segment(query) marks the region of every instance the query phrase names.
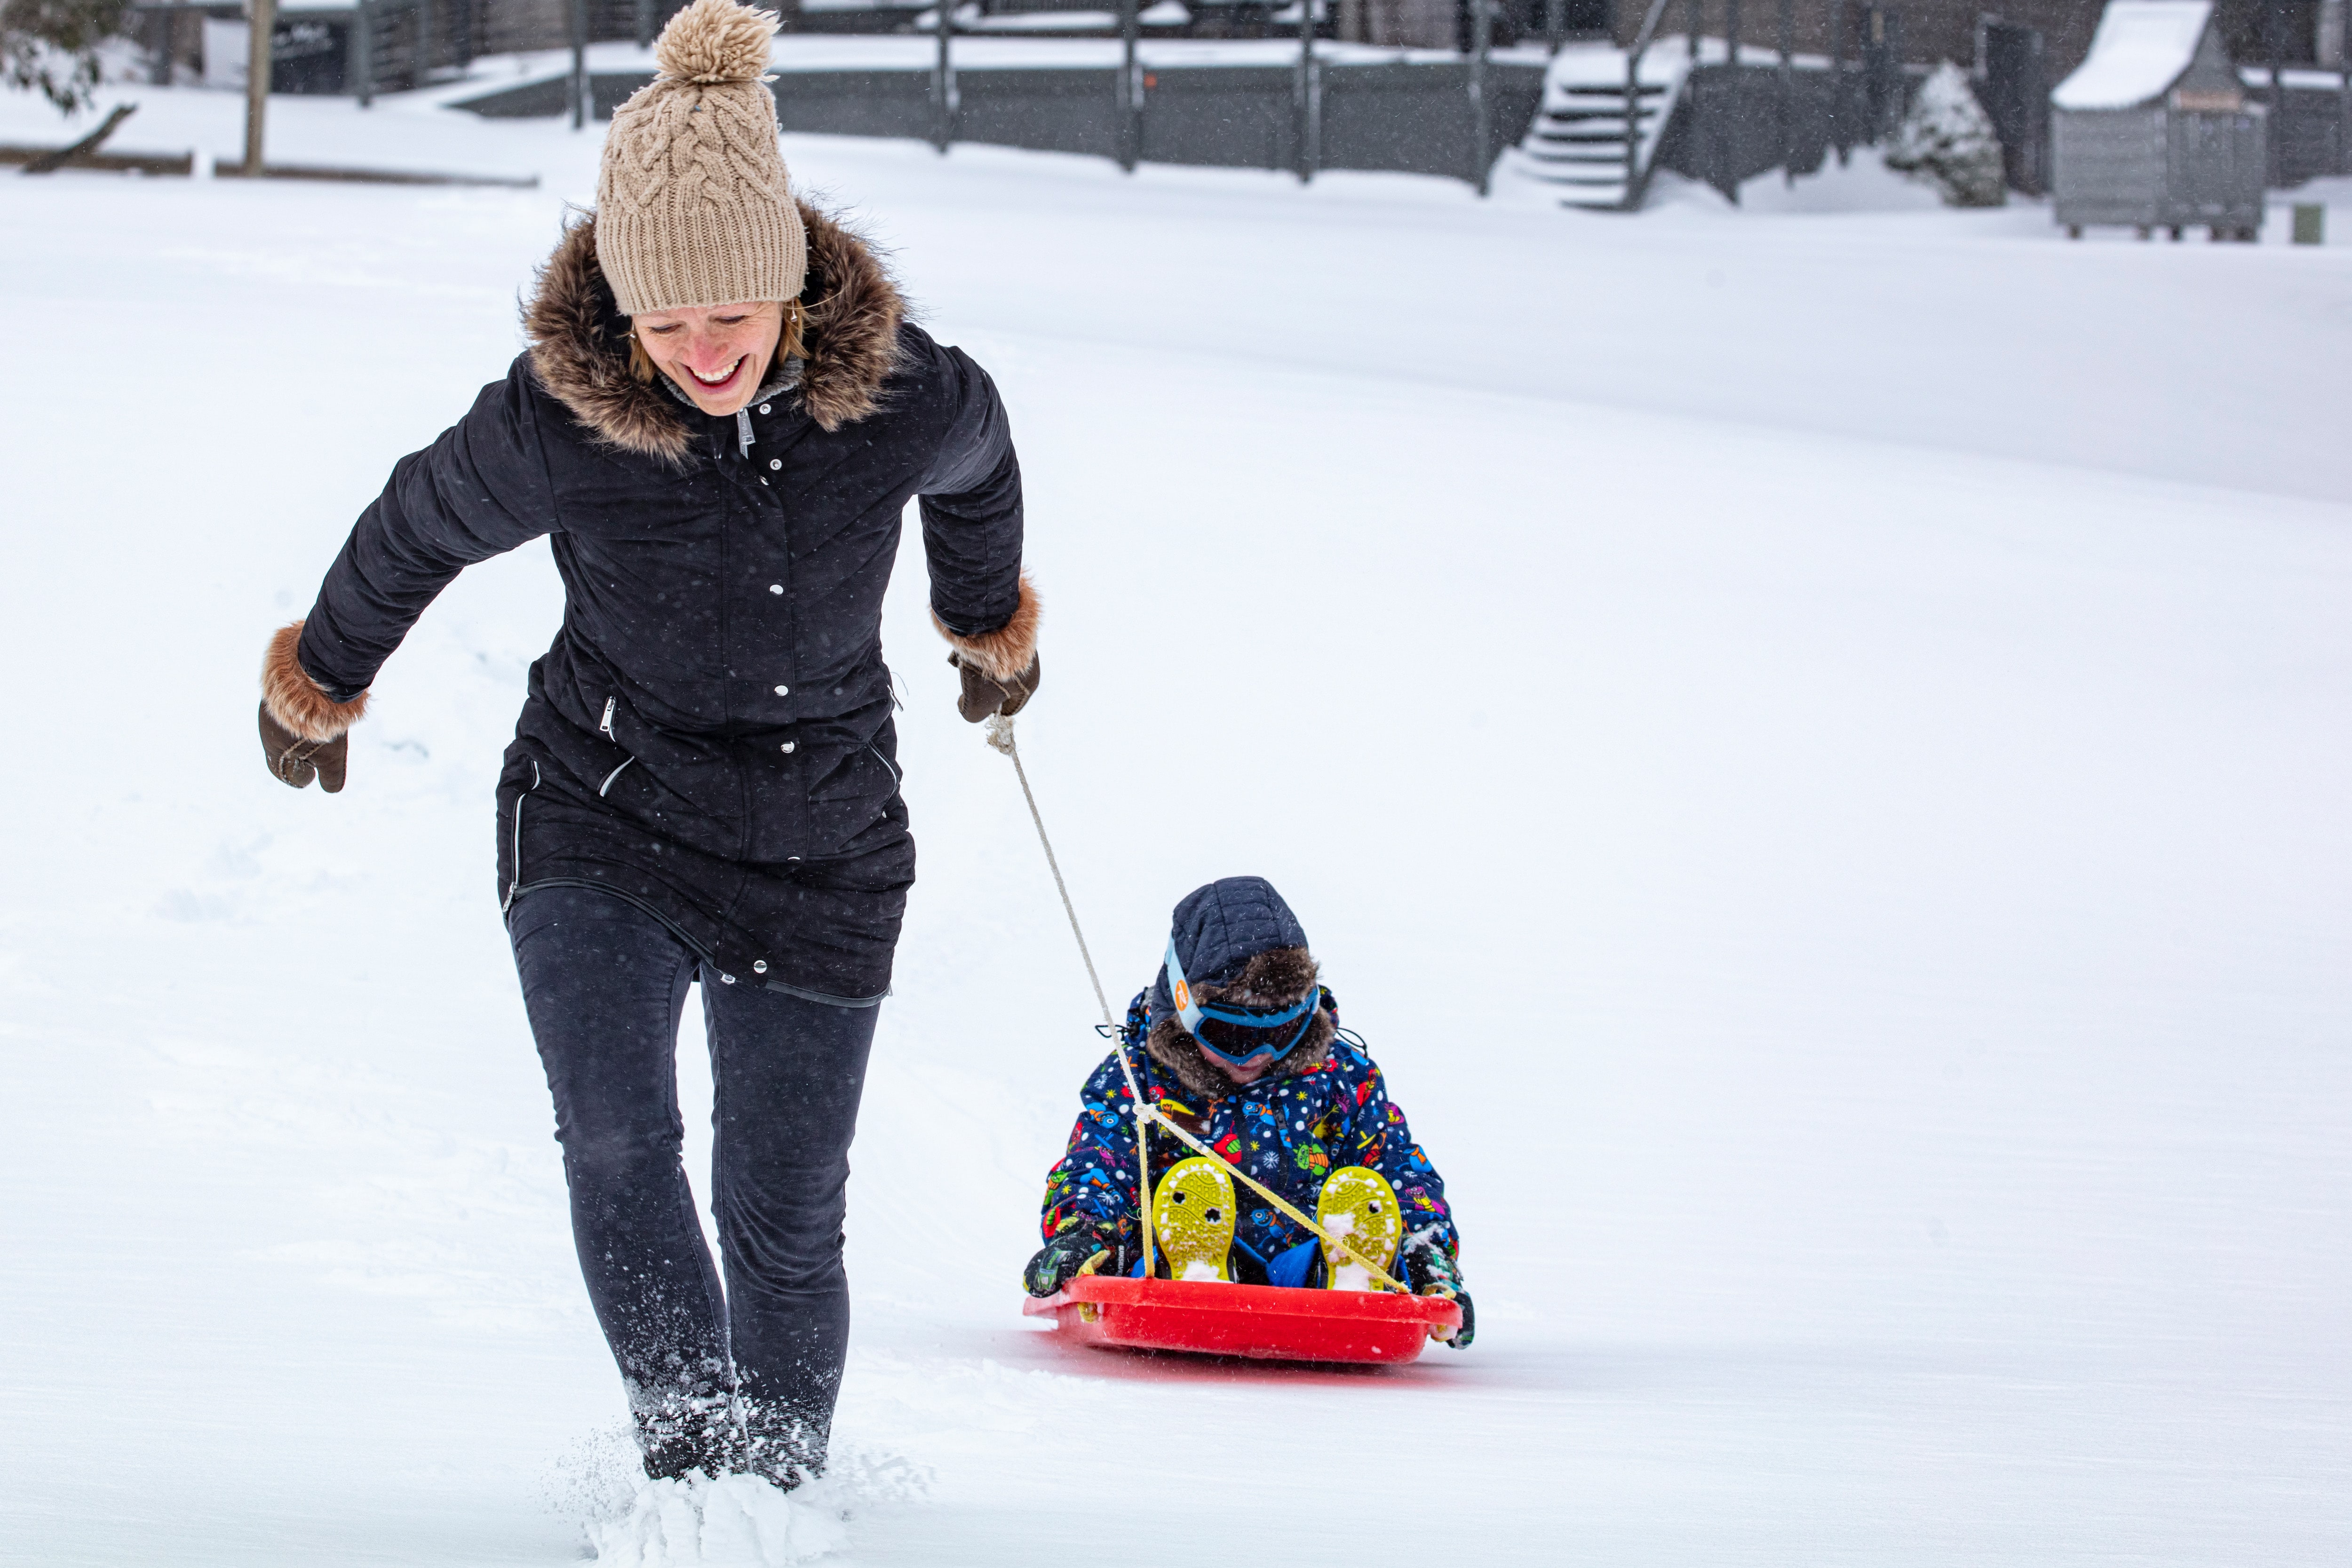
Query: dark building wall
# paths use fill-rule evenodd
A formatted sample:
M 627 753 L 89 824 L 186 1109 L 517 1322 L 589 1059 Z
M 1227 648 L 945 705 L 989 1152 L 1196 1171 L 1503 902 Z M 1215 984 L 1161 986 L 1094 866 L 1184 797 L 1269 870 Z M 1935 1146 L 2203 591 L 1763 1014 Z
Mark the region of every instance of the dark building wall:
M 1914 0 L 1908 5 L 1898 2 L 1877 8 L 1895 17 L 1905 62 L 1925 66 L 1948 58 L 1967 67 L 1975 63 L 1979 18 L 1986 16 L 2033 28 L 2044 34 L 2050 76 L 2054 84 L 2084 58 L 2102 7 L 2102 0 Z M 1829 55 L 1838 48 L 1842 12 L 1844 54 L 1856 58 L 1869 32 L 1871 7 L 1843 0 L 1793 0 L 1790 17 L 1793 49 L 1802 54 Z M 1780 42 L 1782 9 L 1779 0 L 1744 0 L 1739 5 L 1741 40 L 1747 45 L 1777 47 Z M 1646 12 L 1648 0 L 1619 0 L 1615 31 L 1620 45 L 1630 45 Z M 1720 38 L 1725 35 L 1727 0 L 1703 0 L 1702 35 Z M 1688 25 L 1688 0 L 1670 0 L 1658 29 L 1664 34 L 1682 34 Z
M 2242 64 L 2268 64 L 2275 58 L 2281 64 L 2308 66 L 2317 64 L 2318 0 L 2221 0 L 2217 7 L 2222 37 L 2234 60 Z
M 1997 0 L 1984 9 L 2000 20 L 2034 29 L 2043 34 L 2048 80 L 2053 88 L 2085 59 L 2104 5 L 2097 0 Z M 1969 57 L 1958 57 L 1965 65 Z

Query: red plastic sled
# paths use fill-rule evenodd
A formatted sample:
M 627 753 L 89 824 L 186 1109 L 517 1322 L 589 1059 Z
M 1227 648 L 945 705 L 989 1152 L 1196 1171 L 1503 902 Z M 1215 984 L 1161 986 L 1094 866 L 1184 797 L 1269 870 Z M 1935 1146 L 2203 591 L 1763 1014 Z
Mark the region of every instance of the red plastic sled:
M 1068 1342 L 1097 1348 L 1159 1350 L 1284 1361 L 1399 1364 L 1412 1362 L 1429 1342 L 1431 1330 L 1457 1331 L 1463 1319 L 1459 1306 L 1444 1298 L 1225 1283 L 1085 1276 L 1048 1299 L 1024 1300 L 1024 1315 L 1053 1317 Z

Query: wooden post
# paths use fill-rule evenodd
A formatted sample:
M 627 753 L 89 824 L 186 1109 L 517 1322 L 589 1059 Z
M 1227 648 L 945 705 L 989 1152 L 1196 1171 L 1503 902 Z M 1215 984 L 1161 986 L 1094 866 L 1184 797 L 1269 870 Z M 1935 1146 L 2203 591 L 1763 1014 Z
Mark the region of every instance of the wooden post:
M 363 109 L 372 107 L 375 75 L 373 12 L 369 0 L 356 0 L 352 26 L 354 30 L 352 58 L 357 77 L 356 95 L 360 105 Z
M 2265 139 L 2266 164 L 2265 185 L 2274 188 L 2283 184 L 2286 106 L 2284 91 L 2282 58 L 2284 47 L 2284 7 L 2282 0 L 2267 0 L 2264 8 L 2264 42 L 2269 59 L 2269 121 Z
M 1316 0 L 1299 0 L 1301 14 L 1299 27 L 1300 51 L 1297 79 L 1298 136 L 1298 175 L 1303 184 L 1311 182 L 1318 159 L 1319 97 L 1314 52 L 1315 28 L 1313 16 Z
M 1123 171 L 1131 174 L 1139 163 L 1141 140 L 1143 84 L 1139 57 L 1140 0 L 1121 0 L 1122 58 L 1118 95 L 1119 163 Z
M 1848 166 L 1850 160 L 1849 143 L 1845 124 L 1846 79 L 1845 59 L 1848 0 L 1837 0 L 1834 8 L 1834 35 L 1832 61 L 1831 130 L 1841 169 Z
M 588 28 L 587 0 L 571 0 L 569 10 L 572 53 L 572 129 L 579 131 L 584 128 L 589 110 L 590 80 L 585 56 Z
M 937 59 L 934 74 L 935 104 L 937 115 L 936 147 L 942 155 L 946 154 L 952 142 L 956 89 L 953 76 L 950 45 L 952 24 L 950 12 L 953 0 L 937 0 Z
M 1790 164 L 1792 151 L 1794 0 L 1780 0 L 1779 14 L 1779 81 L 1780 157 L 1786 184 L 1792 188 L 1796 177 Z
M 167 87 L 172 84 L 174 11 L 158 6 L 149 11 L 146 17 L 148 37 L 151 55 L 149 77 L 152 85 Z
M 249 0 L 250 35 L 244 163 L 244 174 L 250 178 L 261 178 L 264 168 L 265 127 L 271 73 L 276 0 Z
M 1472 7 L 1472 50 L 1469 64 L 1469 87 L 1473 168 L 1471 180 L 1480 198 L 1489 195 L 1490 174 L 1490 112 L 1486 96 L 1488 57 L 1491 41 L 1494 0 L 1468 0 Z
M 1745 84 L 1738 67 L 1741 37 L 1740 0 L 1725 0 L 1725 30 L 1727 45 L 1727 73 L 1723 78 L 1723 103 L 1727 111 L 1709 116 L 1715 134 L 1715 151 L 1721 188 L 1731 205 L 1739 205 L 1740 198 L 1735 171 L 1738 165 L 1737 142 L 1744 110 Z
M 1635 49 L 1627 56 L 1624 114 L 1626 132 L 1624 193 L 1622 204 L 1623 210 L 1633 211 L 1639 171 L 1639 155 L 1642 138 L 1638 68 L 1643 56 L 1643 41 L 1637 37 Z

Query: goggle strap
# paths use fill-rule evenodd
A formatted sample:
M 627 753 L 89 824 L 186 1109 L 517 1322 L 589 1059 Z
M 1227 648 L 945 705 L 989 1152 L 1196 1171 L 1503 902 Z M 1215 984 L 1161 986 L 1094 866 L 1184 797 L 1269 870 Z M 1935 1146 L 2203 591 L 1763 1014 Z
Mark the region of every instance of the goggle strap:
M 1164 963 L 1172 998 L 1176 1005 L 1180 1019 L 1188 1032 L 1197 1036 L 1203 1013 L 1195 1002 L 1171 937 L 1167 949 Z

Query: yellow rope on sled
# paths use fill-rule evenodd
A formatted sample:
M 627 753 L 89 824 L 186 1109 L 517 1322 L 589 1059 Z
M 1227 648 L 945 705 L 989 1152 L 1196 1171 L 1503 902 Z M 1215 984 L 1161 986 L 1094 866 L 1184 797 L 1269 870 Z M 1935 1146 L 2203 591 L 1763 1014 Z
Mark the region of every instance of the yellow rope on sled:
M 1366 1269 L 1370 1278 L 1384 1289 L 1408 1295 L 1412 1293 L 1378 1266 L 1349 1247 L 1344 1239 L 1332 1236 L 1316 1222 L 1222 1154 L 1181 1127 L 1155 1106 L 1144 1110 L 1139 1118 L 1156 1121 L 1199 1154 L 1219 1160 L 1237 1179 L 1262 1196 L 1290 1219 L 1305 1227 L 1343 1258 Z

